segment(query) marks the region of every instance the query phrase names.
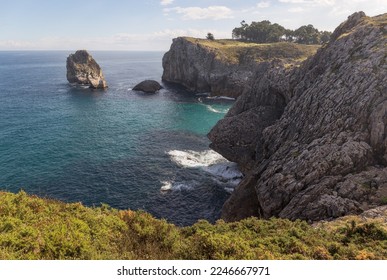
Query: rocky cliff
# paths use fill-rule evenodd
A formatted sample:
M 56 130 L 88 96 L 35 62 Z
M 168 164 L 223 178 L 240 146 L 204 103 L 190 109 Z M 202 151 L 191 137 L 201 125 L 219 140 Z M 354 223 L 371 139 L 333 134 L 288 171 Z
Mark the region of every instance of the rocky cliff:
M 352 15 L 334 31 L 331 41 L 299 67 L 290 68 L 280 63 L 272 62 L 256 76 L 254 82 L 237 101 L 224 119 L 219 122 L 209 134 L 212 148 L 231 160 L 239 163 L 246 176 L 223 207 L 222 217 L 229 221 L 241 219 L 251 215 L 268 218 L 273 216 L 292 219 L 319 220 L 338 217 L 349 214 L 357 214 L 387 202 L 387 196 L 387 22 L 387 14 L 371 18 L 360 12 Z
M 280 61 L 284 64 L 289 65 L 297 64 L 311 55 L 314 54 L 318 46 L 308 46 L 289 43 L 258 44 L 241 42 L 232 40 L 207 40 L 184 37 L 180 37 L 173 40 L 173 43 L 169 51 L 163 56 L 163 65 L 164 71 L 162 77 L 163 81 L 175 83 L 182 85 L 192 92 L 207 92 L 215 96 L 220 96 L 237 97 L 241 95 L 245 88 L 249 86 L 256 74 L 256 71 L 266 67 L 271 61 Z
M 97 89 L 103 89 L 108 87 L 101 69 L 97 62 L 93 58 L 86 50 L 79 50 L 74 54 L 70 54 L 67 60 L 66 66 L 67 70 L 67 79 L 70 83 L 74 83 L 82 85 L 88 85 L 92 88 Z

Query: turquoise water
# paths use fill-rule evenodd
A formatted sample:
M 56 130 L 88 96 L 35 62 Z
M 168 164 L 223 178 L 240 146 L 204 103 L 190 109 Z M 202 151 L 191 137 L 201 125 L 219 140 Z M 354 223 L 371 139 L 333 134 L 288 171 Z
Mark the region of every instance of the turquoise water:
M 179 88 L 168 86 L 153 96 L 134 92 L 130 89 L 143 79 L 154 79 L 159 81 L 162 73 L 161 60 L 163 53 L 131 52 L 92 52 L 93 56 L 102 67 L 109 86 L 105 92 L 72 87 L 67 83 L 65 62 L 69 52 L 0 52 L 0 189 L 16 192 L 21 189 L 33 194 L 69 201 L 80 201 L 86 205 L 98 205 L 102 202 L 121 209 L 142 209 L 181 225 L 190 224 L 201 218 L 213 220 L 219 217 L 220 208 L 228 195 L 223 181 L 205 170 L 209 166 L 225 162 L 209 150 L 206 135 L 214 124 L 225 115 L 231 103 L 224 101 L 215 101 L 196 96 Z M 182 152 L 183 157 L 178 159 L 172 157 L 170 151 Z M 168 183 L 167 191 L 159 190 Z M 196 164 L 189 164 L 193 156 Z

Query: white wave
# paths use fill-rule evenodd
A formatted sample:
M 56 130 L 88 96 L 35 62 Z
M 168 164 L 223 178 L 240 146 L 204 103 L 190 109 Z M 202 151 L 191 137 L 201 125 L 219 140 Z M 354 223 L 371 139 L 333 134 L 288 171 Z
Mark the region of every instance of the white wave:
M 234 188 L 225 187 L 225 189 L 224 187 L 225 191 L 231 194 L 234 190 Z
M 224 157 L 212 150 L 207 150 L 202 152 L 198 152 L 189 150 L 185 151 L 173 150 L 168 152 L 168 154 L 173 162 L 184 168 L 198 168 L 211 175 L 213 180 L 219 185 L 223 186 L 225 190 L 229 192 L 235 188 L 241 181 L 244 175 L 239 171 L 237 164 L 228 161 Z M 180 189 L 174 185 L 173 185 L 172 189 Z
M 234 101 L 235 99 L 235 98 L 224 96 L 213 96 L 211 97 L 206 97 L 206 99 L 215 100 L 223 99 L 224 100 L 229 100 Z
M 172 161 L 181 166 L 187 168 L 203 167 L 226 161 L 226 159 L 219 154 L 212 150 L 208 150 L 201 152 L 194 151 L 190 150 L 182 151 L 176 150 L 172 150 L 167 153 L 170 157 Z
M 235 163 L 229 162 L 225 162 L 227 163 L 221 163 L 217 164 L 207 167 L 204 168 L 204 170 L 213 175 L 213 181 L 222 186 L 228 193 L 232 192 L 235 188 L 242 181 L 243 175 L 239 170 L 237 164 Z
M 164 192 L 175 191 L 189 190 L 193 188 L 197 185 L 195 182 L 184 182 L 186 183 L 177 182 L 177 183 L 169 181 L 161 181 L 162 187 L 161 185 L 160 191 L 164 193 Z
M 236 163 L 228 162 L 224 162 L 226 163 L 221 163 L 212 165 L 204 168 L 204 170 L 213 175 L 216 176 L 223 178 L 227 180 L 232 180 L 237 179 L 242 177 L 243 175 L 239 170 Z
M 126 89 L 129 91 L 130 91 L 133 89 L 131 88 Z
M 228 112 L 229 109 L 219 109 L 219 110 L 214 108 L 213 106 L 209 105 L 206 106 L 209 111 L 216 113 L 220 113 L 224 114 Z
M 90 85 L 84 84 L 73 83 L 69 83 L 71 87 L 83 89 L 89 89 L 90 87 Z
M 162 185 L 162 188 L 161 186 L 160 191 L 164 192 L 168 191 L 172 189 L 172 182 L 166 181 L 161 181 Z

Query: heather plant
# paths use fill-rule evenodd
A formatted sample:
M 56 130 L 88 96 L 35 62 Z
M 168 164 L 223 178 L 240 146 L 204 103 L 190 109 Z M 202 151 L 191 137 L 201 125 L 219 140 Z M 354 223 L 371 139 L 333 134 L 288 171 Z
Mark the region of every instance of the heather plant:
M 17 194 L 0 192 L 0 259 L 208 259 L 383 259 L 387 259 L 387 231 L 385 221 L 372 219 L 366 221 L 354 216 L 331 222 L 324 222 L 313 226 L 304 221 L 292 221 L 281 219 L 260 220 L 256 218 L 250 218 L 238 222 L 228 223 L 220 220 L 214 224 L 202 220 L 189 227 L 179 227 L 160 219 L 156 219 L 144 211 L 118 210 L 105 205 L 98 207 L 86 207 L 79 203 L 68 203 L 27 195 L 24 191 Z

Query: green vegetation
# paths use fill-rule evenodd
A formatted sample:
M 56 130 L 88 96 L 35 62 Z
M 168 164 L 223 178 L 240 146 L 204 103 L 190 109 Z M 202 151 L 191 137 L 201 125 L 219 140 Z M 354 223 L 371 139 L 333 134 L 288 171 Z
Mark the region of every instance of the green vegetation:
M 140 211 L 119 211 L 106 205 L 96 208 L 85 207 L 78 203 L 67 203 L 30 196 L 23 192 L 16 194 L 0 192 L 0 259 L 387 259 L 387 227 L 382 221 L 374 220 L 365 222 L 356 217 L 352 217 L 329 223 L 320 223 L 317 227 L 313 227 L 302 221 L 293 222 L 281 219 L 261 220 L 253 218 L 233 223 L 227 223 L 220 221 L 213 225 L 205 221 L 199 221 L 194 226 L 180 228 L 163 220 L 157 220 L 147 213 Z
M 278 59 L 287 61 L 300 62 L 315 54 L 320 45 L 304 45 L 293 43 L 284 42 L 264 44 L 260 44 L 248 42 L 244 42 L 228 39 L 209 40 L 185 37 L 186 40 L 192 43 L 197 44 L 215 53 L 218 59 L 224 61 L 235 64 L 247 64 L 253 61 L 258 62 L 268 61 Z
M 233 38 L 248 41 L 259 43 L 270 43 L 283 41 L 290 42 L 295 42 L 301 44 L 323 44 L 328 42 L 332 33 L 327 31 L 320 31 L 311 24 L 302 26 L 298 29 L 294 30 L 287 29 L 280 25 L 276 23 L 272 24 L 269 20 L 265 20 L 260 22 L 253 22 L 249 25 L 244 21 L 241 22 L 241 26 L 233 29 L 232 34 Z
M 209 40 L 215 40 L 215 38 L 213 34 L 211 33 L 207 33 L 206 39 Z
M 380 204 L 383 205 L 387 205 L 387 197 L 382 197 L 380 200 Z

